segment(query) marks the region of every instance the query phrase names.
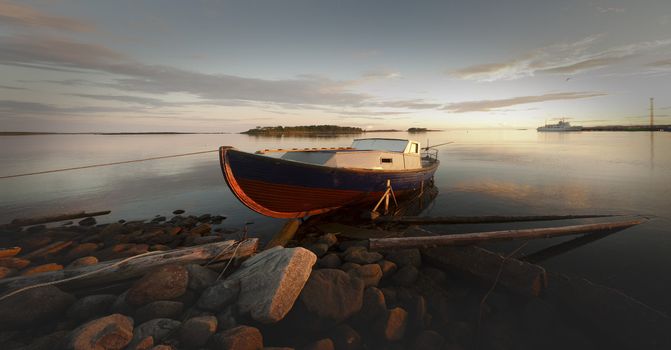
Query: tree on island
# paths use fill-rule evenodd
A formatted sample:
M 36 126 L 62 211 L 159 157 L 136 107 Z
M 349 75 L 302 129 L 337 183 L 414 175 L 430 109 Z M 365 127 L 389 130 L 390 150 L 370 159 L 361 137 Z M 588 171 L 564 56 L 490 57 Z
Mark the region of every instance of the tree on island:
M 311 125 L 307 126 L 269 126 L 265 127 L 259 126 L 253 129 L 243 132 L 243 134 L 289 134 L 293 133 L 298 134 L 355 134 L 362 133 L 363 129 L 355 127 L 345 127 L 333 125 Z

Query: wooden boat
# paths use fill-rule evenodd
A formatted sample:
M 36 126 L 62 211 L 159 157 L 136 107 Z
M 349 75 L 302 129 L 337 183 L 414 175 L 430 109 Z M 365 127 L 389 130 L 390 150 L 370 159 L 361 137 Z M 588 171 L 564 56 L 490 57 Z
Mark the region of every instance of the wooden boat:
M 221 168 L 228 186 L 236 197 L 249 208 L 263 215 L 278 218 L 298 218 L 322 213 L 346 206 L 378 201 L 387 189 L 388 180 L 397 198 L 416 191 L 433 180 L 433 176 L 439 164 L 436 152 L 422 152 L 419 143 L 411 140 L 374 138 L 354 140 L 352 147 L 279 150 L 262 150 L 253 154 L 237 150 L 229 146 L 223 146 L 219 149 Z M 268 156 L 273 153 L 283 154 L 279 157 Z

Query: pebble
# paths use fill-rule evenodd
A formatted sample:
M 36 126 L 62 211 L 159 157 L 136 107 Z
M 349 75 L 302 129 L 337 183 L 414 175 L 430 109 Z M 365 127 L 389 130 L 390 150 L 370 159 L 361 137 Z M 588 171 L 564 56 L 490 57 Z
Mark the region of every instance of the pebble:
M 47 264 L 39 265 L 34 267 L 23 270 L 24 271 L 20 274 L 23 276 L 27 276 L 53 271 L 58 271 L 63 269 L 63 266 L 59 264 L 53 263 L 49 263 Z
M 194 317 L 187 320 L 180 329 L 180 345 L 183 345 L 189 348 L 197 348 L 205 346 L 211 336 L 216 332 L 218 323 L 217 318 L 213 316 L 202 316 L 198 317 Z
M 371 286 L 377 286 L 383 274 L 379 264 L 366 264 L 349 270 L 348 274 L 353 277 L 359 278 L 364 281 L 364 286 L 368 287 Z
M 313 342 L 309 344 L 302 348 L 302 350 L 335 350 L 335 345 L 333 341 L 329 338 L 325 338 Z
M 97 222 L 95 218 L 93 217 L 89 217 L 79 221 L 78 224 L 81 226 L 92 226 L 96 224 Z
M 10 257 L 6 257 L 8 258 L 4 258 L 0 259 L 0 266 L 19 270 L 24 268 L 30 264 L 31 262 L 30 260 L 22 258 Z
M 134 328 L 132 340 L 129 347 L 133 347 L 149 336 L 153 337 L 154 342 L 161 342 L 180 328 L 181 322 L 175 320 L 164 318 L 158 318 L 143 323 Z
M 382 259 L 382 255 L 376 252 L 371 252 L 367 251 L 365 247 L 358 246 L 354 246 L 347 249 L 344 254 L 343 259 L 344 261 L 360 264 L 371 264 L 376 262 Z
M 410 286 L 414 284 L 418 277 L 419 273 L 417 269 L 414 265 L 408 264 L 398 270 L 392 277 L 393 282 L 398 285 L 403 286 Z
M 104 349 L 116 350 L 125 348 L 131 340 L 133 336 L 133 319 L 119 314 L 115 314 L 93 320 L 84 324 L 71 332 L 66 349 L 71 350 Z
M 397 307 L 387 311 L 386 314 L 376 322 L 375 327 L 382 338 L 387 341 L 397 341 L 403 338 L 406 330 L 407 322 L 407 313 L 403 308 Z
M 0 279 L 2 279 L 14 276 L 17 272 L 17 270 L 11 268 L 0 266 Z
M 177 301 L 160 300 L 149 303 L 137 309 L 134 318 L 137 323 L 143 323 L 152 319 L 161 318 L 179 319 L 179 318 L 184 308 L 184 303 Z
M 317 261 L 317 266 L 321 268 L 332 268 L 330 269 L 338 268 L 341 264 L 342 262 L 338 255 L 334 253 L 330 253 L 325 255 Z
M 261 332 L 256 328 L 242 325 L 235 327 L 214 335 L 213 338 L 216 349 L 239 350 L 259 350 L 263 349 L 263 338 Z
M 177 215 L 179 215 L 185 213 L 185 211 L 181 209 L 176 209 L 178 210 L 174 210 L 172 213 L 172 214 Z

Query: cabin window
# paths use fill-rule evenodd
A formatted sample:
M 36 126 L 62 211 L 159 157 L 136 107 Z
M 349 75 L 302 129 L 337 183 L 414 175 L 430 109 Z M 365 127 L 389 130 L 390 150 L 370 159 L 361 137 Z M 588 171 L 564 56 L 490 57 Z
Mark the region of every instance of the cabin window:
M 393 163 L 393 159 L 391 158 L 381 158 L 381 163 Z
M 412 143 L 411 146 L 411 153 L 419 153 L 418 147 L 419 148 L 417 143 Z

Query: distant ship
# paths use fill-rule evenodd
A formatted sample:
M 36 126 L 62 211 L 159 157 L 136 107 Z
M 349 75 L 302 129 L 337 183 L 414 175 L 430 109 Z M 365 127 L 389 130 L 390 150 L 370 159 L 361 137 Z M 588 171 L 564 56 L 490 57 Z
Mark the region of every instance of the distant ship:
M 537 128 L 537 131 L 542 132 L 559 132 L 578 131 L 582 131 L 582 126 L 571 126 L 570 123 L 562 119 L 556 124 L 547 124 L 547 123 L 543 126 Z

